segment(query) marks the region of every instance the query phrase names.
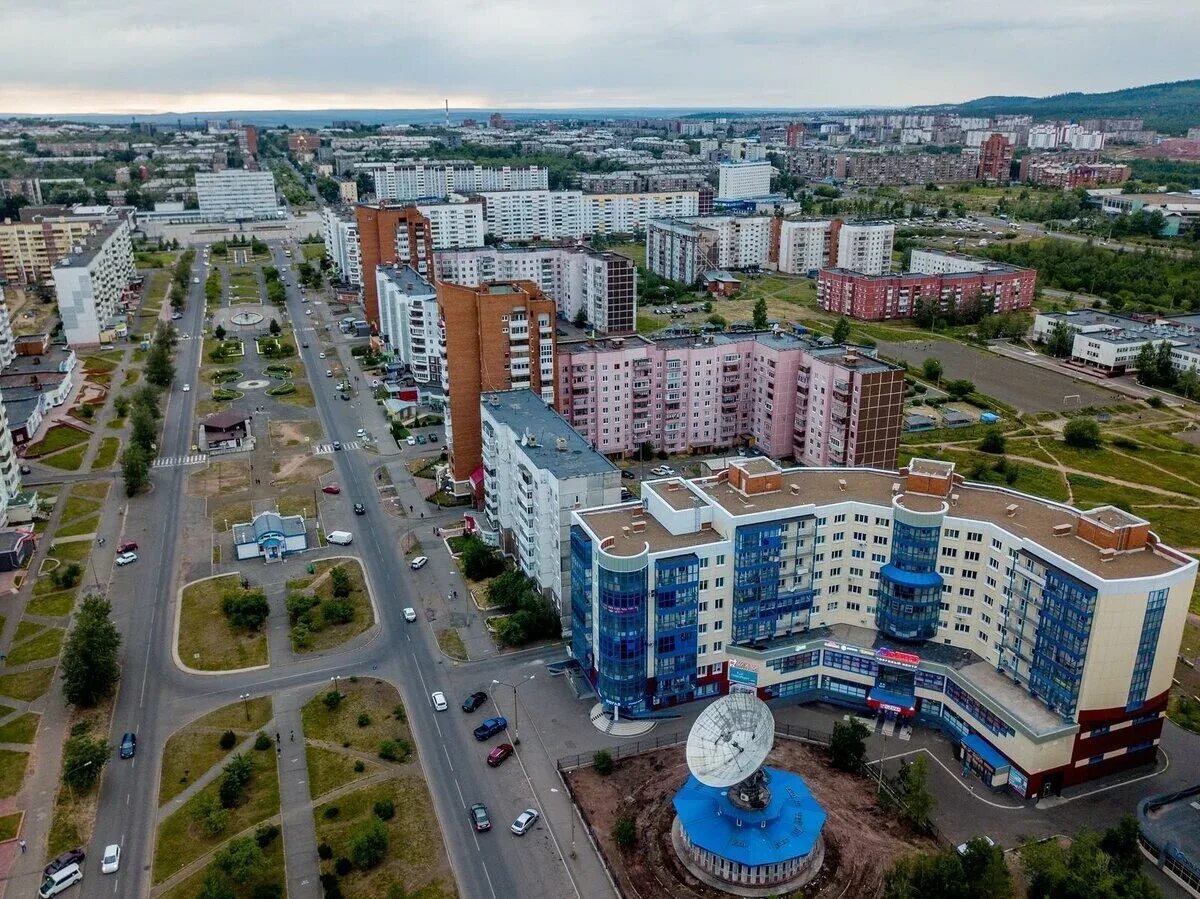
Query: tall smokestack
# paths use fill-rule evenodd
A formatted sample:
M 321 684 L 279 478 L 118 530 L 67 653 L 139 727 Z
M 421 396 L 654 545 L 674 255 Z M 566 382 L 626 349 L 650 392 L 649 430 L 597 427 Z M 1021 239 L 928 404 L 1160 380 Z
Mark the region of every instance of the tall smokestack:
M 448 101 L 448 97 L 445 101 L 445 126 L 448 130 L 450 126 L 449 112 Z

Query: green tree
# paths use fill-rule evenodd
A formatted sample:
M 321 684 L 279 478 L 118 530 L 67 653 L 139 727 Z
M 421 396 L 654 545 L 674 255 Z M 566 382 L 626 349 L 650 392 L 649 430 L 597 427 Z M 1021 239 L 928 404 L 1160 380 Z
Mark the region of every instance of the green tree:
M 919 830 L 925 830 L 930 827 L 932 813 L 937 802 L 928 787 L 928 763 L 924 755 L 919 755 L 910 763 L 901 762 L 901 769 L 895 783 L 902 806 L 901 813 L 911 826 Z
M 634 820 L 629 814 L 621 816 L 615 823 L 613 830 L 613 838 L 618 848 L 626 851 L 631 849 L 637 844 L 637 832 Z
M 1200 398 L 1200 375 L 1198 375 L 1195 367 L 1191 367 L 1186 369 L 1179 374 L 1176 380 L 1175 389 L 1183 396 L 1190 399 L 1195 399 Z
M 158 387 L 167 387 L 172 383 L 175 373 L 175 369 L 170 357 L 170 352 L 165 346 L 155 343 L 147 354 L 144 365 L 145 377 L 149 383 Z
M 946 383 L 944 389 L 954 398 L 959 400 L 963 399 L 975 391 L 975 384 L 969 380 L 963 379 L 956 379 Z
M 269 328 L 269 332 L 273 335 L 278 336 L 281 332 L 281 327 L 278 321 L 272 318 Z
M 72 629 L 65 643 L 60 664 L 62 674 L 64 698 L 71 704 L 82 707 L 91 707 L 111 695 L 120 676 L 119 655 L 121 636 L 111 618 L 111 603 L 102 597 L 87 595 L 81 604 Z
M 214 837 L 224 832 L 228 824 L 229 814 L 216 795 L 203 791 L 197 798 L 192 811 L 192 816 L 201 831 L 210 837 Z
M 1094 419 L 1085 417 L 1077 417 L 1068 422 L 1063 431 L 1063 437 L 1066 444 L 1073 447 L 1087 449 L 1095 449 L 1101 446 L 1101 435 L 1099 425 Z
M 842 316 L 837 321 L 832 331 L 831 336 L 834 343 L 839 344 L 843 344 L 849 339 L 851 331 L 850 321 L 846 317 Z
M 883 895 L 884 899 L 969 899 L 965 874 L 958 858 L 952 851 L 907 856 L 898 860 L 886 874 Z
M 214 330 L 213 334 L 216 340 L 221 341 L 225 339 L 227 333 L 223 326 L 218 325 Z
M 1004 454 L 1006 447 L 1006 440 L 999 428 L 993 427 L 988 428 L 980 442 L 979 449 L 983 452 L 991 454 L 1000 455 Z
M 604 776 L 611 775 L 615 769 L 615 763 L 611 753 L 607 750 L 602 749 L 595 752 L 593 758 L 593 767 L 597 774 Z
M 388 847 L 388 831 L 382 821 L 373 818 L 356 826 L 352 831 L 348 841 L 349 857 L 359 869 L 366 870 L 378 865 L 386 855 Z
M 924 377 L 928 380 L 936 383 L 940 383 L 944 370 L 941 362 L 937 359 L 933 357 L 929 357 L 922 363 L 922 372 Z
M 587 323 L 587 319 L 585 310 L 581 308 L 577 312 L 573 320 L 573 324 L 578 328 L 584 328 Z
M 218 794 L 221 805 L 225 808 L 234 808 L 240 804 L 245 790 L 249 783 L 254 771 L 254 765 L 250 758 L 241 754 L 236 754 L 223 768 L 221 781 L 218 790 Z
M 233 593 L 225 596 L 222 601 L 222 610 L 233 627 L 249 631 L 258 631 L 269 615 L 269 605 L 264 593 L 260 590 L 240 593 Z
M 753 308 L 753 325 L 755 329 L 762 330 L 768 328 L 768 311 L 765 297 L 760 296 Z
M 1009 899 L 1012 895 L 1013 886 L 1011 874 L 1005 862 L 1003 850 L 979 837 L 968 842 L 960 861 L 971 899 Z
M 865 725 L 855 717 L 847 721 L 835 721 L 829 747 L 831 763 L 840 770 L 855 772 L 861 768 L 866 754 L 865 741 L 869 733 Z
M 488 546 L 476 537 L 472 536 L 467 539 L 461 554 L 465 573 L 470 580 L 480 581 L 499 574 L 504 570 L 504 560 L 493 548 Z
M 157 439 L 158 427 L 153 413 L 143 404 L 134 405 L 130 418 L 131 432 L 131 446 L 136 446 L 146 453 L 150 452 Z
M 102 769 L 111 756 L 111 746 L 102 739 L 95 739 L 85 732 L 71 735 L 63 746 L 63 782 L 72 789 L 82 792 L 90 789 L 99 779 Z
M 707 320 L 708 323 L 723 329 L 727 326 L 728 323 L 726 318 L 719 314 L 708 315 Z
M 126 495 L 130 497 L 134 496 L 149 483 L 150 460 L 146 451 L 136 443 L 132 443 L 122 451 L 121 460 L 122 475 Z
M 339 598 L 344 598 L 349 597 L 352 591 L 352 583 L 351 579 L 345 570 L 340 566 L 336 566 L 330 570 L 330 578 L 333 596 Z
M 1064 321 L 1058 320 L 1054 324 L 1045 341 L 1046 350 L 1052 356 L 1059 358 L 1065 358 L 1070 356 L 1072 352 L 1075 333 Z
M 199 891 L 196 895 L 196 899 L 238 899 L 235 891 L 221 875 L 218 871 L 210 870 L 206 874 Z
M 235 883 L 244 883 L 257 877 L 264 870 L 265 860 L 262 850 L 253 837 L 243 837 L 229 841 L 217 854 L 215 860 L 216 866 Z

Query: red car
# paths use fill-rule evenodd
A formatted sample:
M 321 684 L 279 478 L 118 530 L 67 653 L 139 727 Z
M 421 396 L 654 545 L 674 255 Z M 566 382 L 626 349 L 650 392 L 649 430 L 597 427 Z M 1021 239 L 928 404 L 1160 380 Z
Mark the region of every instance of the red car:
M 137 542 L 133 541 L 127 541 L 119 545 L 118 553 L 121 553 L 137 551 L 139 547 Z
M 489 767 L 497 767 L 513 754 L 514 748 L 511 744 L 503 743 L 494 747 L 488 754 L 486 760 Z
M 325 485 L 322 489 L 323 493 L 334 495 L 340 494 L 341 490 L 340 486 L 336 484 Z

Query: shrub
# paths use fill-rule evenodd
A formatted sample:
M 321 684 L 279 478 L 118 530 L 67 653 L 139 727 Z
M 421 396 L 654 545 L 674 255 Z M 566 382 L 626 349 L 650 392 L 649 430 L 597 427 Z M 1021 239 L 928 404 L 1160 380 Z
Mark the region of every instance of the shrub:
M 1091 449 L 1099 448 L 1101 444 L 1100 430 L 1097 422 L 1093 419 L 1084 417 L 1075 418 L 1068 422 L 1063 431 L 1063 438 L 1067 445 L 1078 448 Z
M 300 649 L 306 649 L 312 646 L 312 629 L 305 623 L 302 622 L 297 624 L 290 629 L 290 637 L 295 646 Z
M 286 600 L 286 609 L 290 623 L 294 625 L 305 619 L 310 611 L 319 604 L 319 600 L 313 595 L 301 593 L 291 593 Z
M 1132 451 L 1137 451 L 1142 448 L 1137 442 L 1123 435 L 1120 435 L 1112 438 L 1111 443 L 1117 447 Z
M 333 596 L 337 598 L 346 598 L 352 593 L 352 583 L 350 577 L 341 566 L 336 566 L 330 570 L 330 578 Z
M 628 851 L 636 845 L 637 837 L 635 822 L 631 816 L 625 814 L 616 821 L 613 830 L 613 838 L 618 848 Z
M 209 794 L 203 794 L 199 799 L 192 813 L 195 821 L 203 833 L 210 837 L 218 836 L 225 830 L 228 824 L 228 812 L 221 804 L 218 798 Z
M 237 742 L 237 737 L 235 732 L 231 730 L 227 730 L 220 736 L 219 743 L 220 748 L 227 751 L 233 748 Z
M 979 445 L 979 449 L 983 452 L 991 454 L 1000 455 L 1005 452 L 1006 444 L 1005 438 L 999 429 L 994 427 L 988 429 L 985 433 Z
M 353 869 L 353 865 L 349 858 L 343 857 L 339 857 L 335 863 L 335 871 L 340 876 L 344 876 L 350 873 Z
M 371 723 L 371 718 L 369 714 L 364 712 L 359 714 L 357 721 L 357 725 L 360 727 L 368 727 Z
M 252 895 L 252 899 L 282 899 L 283 895 L 283 887 L 279 884 L 272 883 L 270 884 L 260 884 L 255 887 Z
M 406 761 L 411 753 L 411 744 L 406 740 L 402 738 L 392 740 L 386 740 L 381 743 L 378 753 L 380 757 L 388 761 L 400 763 Z
M 390 800 L 385 799 L 374 802 L 373 811 L 376 817 L 383 821 L 391 820 L 394 816 L 395 812 L 394 803 Z
M 1148 405 L 1156 409 L 1163 407 L 1163 401 L 1161 397 L 1157 396 L 1151 396 L 1147 401 Z
M 360 759 L 354 761 L 353 769 L 355 773 L 361 773 L 365 771 L 365 763 Z
M 327 819 L 333 819 L 338 817 L 340 813 L 340 807 L 336 806 L 328 806 L 323 811 L 323 817 Z
M 388 848 L 388 833 L 384 824 L 378 820 L 369 820 L 356 826 L 351 832 L 348 843 L 350 857 L 358 868 L 366 870 L 373 867 L 383 860 Z
M 268 848 L 271 844 L 280 835 L 280 826 L 273 824 L 264 824 L 257 828 L 255 832 L 255 840 L 260 847 L 264 849 Z
M 338 599 L 325 602 L 321 606 L 322 618 L 330 624 L 346 624 L 353 620 L 354 614 L 353 605 L 344 599 Z
M 320 880 L 324 896 L 324 899 L 343 899 L 344 894 L 342 893 L 337 876 L 331 873 L 327 873 L 320 875 Z
M 258 631 L 269 615 L 269 605 L 263 591 L 238 593 L 226 595 L 222 601 L 222 610 L 233 627 L 249 631 Z
M 607 750 L 598 750 L 593 757 L 593 766 L 596 772 L 603 776 L 611 775 L 615 769 L 615 763 L 611 753 Z
M 402 723 L 406 722 L 406 711 L 403 705 L 397 705 L 393 710 L 392 714 L 395 719 Z
M 326 693 L 323 699 L 323 703 L 329 711 L 335 710 L 339 706 L 345 696 L 336 690 L 333 690 Z
M 333 851 L 329 844 L 323 842 L 318 845 L 318 855 L 321 860 L 330 860 L 333 856 Z
M 271 745 L 271 738 L 264 732 L 260 731 L 255 738 L 254 749 L 258 751 L 265 751 L 270 749 Z

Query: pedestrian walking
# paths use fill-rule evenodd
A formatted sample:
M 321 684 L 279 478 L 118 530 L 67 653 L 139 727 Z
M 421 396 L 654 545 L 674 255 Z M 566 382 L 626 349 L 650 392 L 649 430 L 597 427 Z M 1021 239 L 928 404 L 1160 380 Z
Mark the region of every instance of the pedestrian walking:
M 294 730 L 290 730 L 290 741 L 294 743 Z
M 25 840 L 21 839 L 19 843 L 20 850 L 22 854 L 25 854 L 27 850 L 27 844 Z
M 275 737 L 277 743 L 278 745 L 281 741 L 281 737 L 279 732 L 276 732 Z

